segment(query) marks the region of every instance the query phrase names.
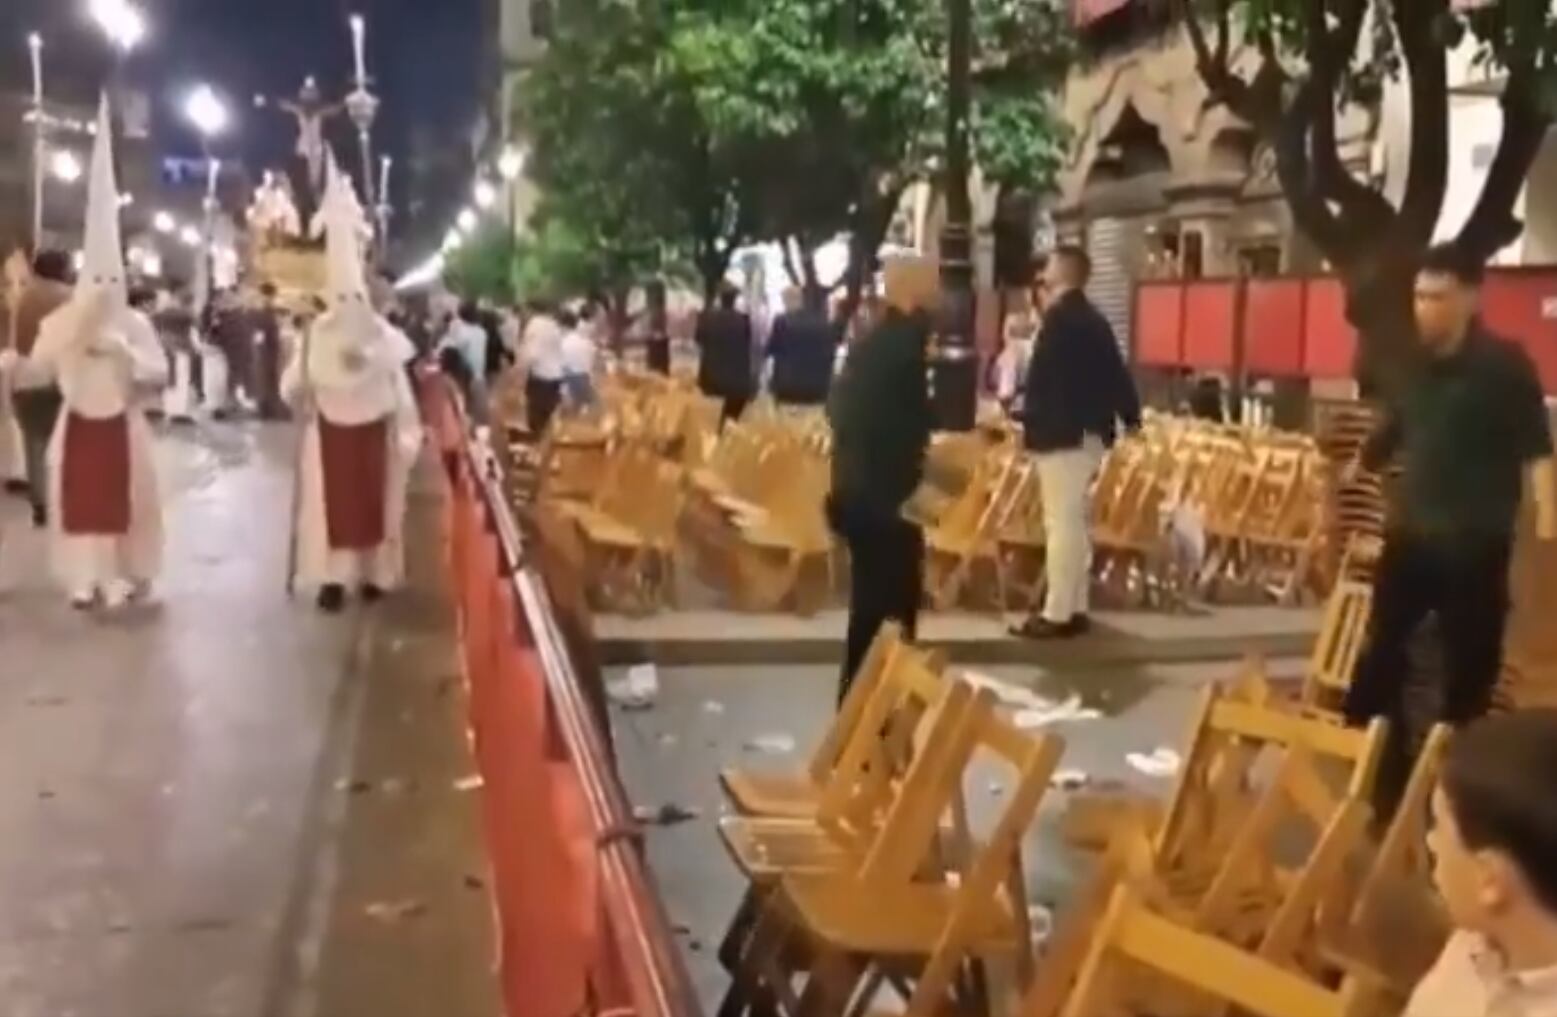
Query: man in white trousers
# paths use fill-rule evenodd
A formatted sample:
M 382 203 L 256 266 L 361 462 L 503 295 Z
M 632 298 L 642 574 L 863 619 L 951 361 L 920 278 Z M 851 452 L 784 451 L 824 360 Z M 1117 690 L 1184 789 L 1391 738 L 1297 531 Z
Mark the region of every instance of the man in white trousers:
M 1047 592 L 1042 609 L 1013 632 L 1033 639 L 1063 639 L 1083 635 L 1090 627 L 1088 613 L 1092 548 L 1090 536 L 1090 493 L 1107 450 L 1114 442 L 1119 424 L 1132 431 L 1141 427 L 1140 401 L 1111 326 L 1083 292 L 1090 275 L 1091 261 L 1083 249 L 1068 246 L 1059 248 L 1050 258 L 1039 284 L 1044 316 L 1030 359 L 1023 418 L 1025 445 L 1036 461 L 1045 516 Z
M 408 479 L 422 437 L 418 412 L 405 367 L 415 348 L 372 309 L 364 276 L 360 210 L 348 180 L 331 161 L 321 214 L 326 235 L 327 309 L 312 325 L 281 379 L 281 394 L 303 420 L 295 526 L 297 582 L 316 589 L 319 609 L 332 614 L 343 610 L 349 589 L 371 603 L 403 582 L 403 522 Z

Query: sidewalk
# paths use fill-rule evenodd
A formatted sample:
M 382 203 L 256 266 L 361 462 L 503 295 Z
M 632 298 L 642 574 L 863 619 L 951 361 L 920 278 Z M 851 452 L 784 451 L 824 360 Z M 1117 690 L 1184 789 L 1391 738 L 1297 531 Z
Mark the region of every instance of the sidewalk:
M 0 994 L 7 1017 L 423 1017 L 487 1017 L 499 1011 L 490 965 L 492 937 L 475 799 L 454 786 L 470 769 L 454 670 L 450 611 L 441 587 L 434 539 L 438 495 L 425 473 L 412 500 L 412 590 L 374 611 L 329 620 L 283 595 L 293 441 L 287 428 L 236 424 L 171 432 L 158 446 L 170 543 L 160 606 L 110 619 L 75 615 L 47 582 L 41 538 L 25 526 L 23 503 L 7 497 L 0 508 L 0 738 L 6 765 L 0 784 Z

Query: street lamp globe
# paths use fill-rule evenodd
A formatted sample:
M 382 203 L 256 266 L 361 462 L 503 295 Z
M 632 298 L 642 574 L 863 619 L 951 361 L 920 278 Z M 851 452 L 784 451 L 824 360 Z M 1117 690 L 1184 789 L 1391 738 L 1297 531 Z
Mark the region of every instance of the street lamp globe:
M 474 199 L 477 206 L 484 210 L 490 208 L 497 201 L 497 193 L 495 188 L 489 181 L 481 180 L 474 185 Z
M 50 173 L 58 180 L 64 183 L 73 183 L 80 179 L 83 173 L 83 168 L 81 162 L 74 153 L 63 149 L 55 151 L 51 156 L 49 163 Z
M 457 222 L 460 229 L 467 234 L 472 233 L 475 229 L 478 223 L 478 218 L 474 210 L 465 207 L 459 214 L 457 218 Z
M 230 115 L 225 105 L 209 85 L 202 84 L 197 86 L 189 93 L 184 105 L 185 116 L 207 140 L 225 132 L 230 122 Z
M 200 246 L 201 240 L 201 232 L 192 226 L 185 226 L 180 230 L 179 237 L 180 241 L 186 246 L 192 248 Z
M 165 211 L 159 211 L 154 214 L 152 222 L 153 228 L 158 232 L 164 234 L 172 234 L 176 228 L 176 222 L 173 216 L 169 213 Z
M 115 46 L 127 54 L 144 40 L 148 30 L 146 19 L 141 10 L 128 0 L 91 0 L 90 11 L 91 15 Z
M 517 179 L 523 171 L 526 161 L 525 154 L 522 150 L 515 147 L 507 147 L 503 152 L 498 161 L 498 168 L 501 175 L 504 179 L 511 182 Z
M 442 249 L 445 252 L 451 252 L 459 247 L 462 243 L 463 237 L 459 230 L 451 228 L 446 234 L 443 240 Z

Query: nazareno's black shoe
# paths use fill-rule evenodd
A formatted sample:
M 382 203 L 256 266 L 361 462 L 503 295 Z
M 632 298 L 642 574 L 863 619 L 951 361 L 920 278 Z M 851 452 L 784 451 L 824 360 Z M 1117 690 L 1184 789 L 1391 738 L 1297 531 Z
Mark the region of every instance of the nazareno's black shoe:
M 360 594 L 363 601 L 370 604 L 382 600 L 385 594 L 383 589 L 373 584 L 364 584 L 361 589 Z
M 343 586 L 336 584 L 332 584 L 321 587 L 317 600 L 317 606 L 323 613 L 334 614 L 339 613 L 343 610 L 345 602 L 345 591 Z

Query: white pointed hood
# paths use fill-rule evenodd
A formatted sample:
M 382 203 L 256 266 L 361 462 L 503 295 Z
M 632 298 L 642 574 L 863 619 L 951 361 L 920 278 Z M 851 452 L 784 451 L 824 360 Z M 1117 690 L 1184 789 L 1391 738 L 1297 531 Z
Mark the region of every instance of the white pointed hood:
M 113 153 L 112 122 L 108 97 L 105 93 L 101 99 L 87 185 L 87 203 L 84 228 L 83 261 L 77 284 L 77 294 L 104 296 L 115 308 L 127 305 L 126 273 L 120 230 L 120 197 L 116 182 Z
M 367 288 L 364 270 L 364 246 L 361 231 L 362 219 L 360 206 L 349 178 L 339 170 L 332 156 L 327 161 L 327 181 L 319 216 L 326 241 L 326 300 L 333 305 L 353 301 L 367 302 Z

